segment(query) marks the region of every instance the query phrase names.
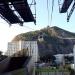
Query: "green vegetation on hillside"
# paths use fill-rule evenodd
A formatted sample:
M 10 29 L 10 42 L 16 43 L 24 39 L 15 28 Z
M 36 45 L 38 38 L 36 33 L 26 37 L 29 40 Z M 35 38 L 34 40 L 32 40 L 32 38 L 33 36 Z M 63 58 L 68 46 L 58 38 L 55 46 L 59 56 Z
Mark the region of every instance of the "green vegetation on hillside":
M 12 41 L 17 41 L 21 40 L 26 41 L 38 41 L 39 54 L 40 56 L 44 56 L 46 54 L 58 54 L 67 53 L 65 54 L 70 53 L 72 53 L 73 49 L 73 45 L 75 44 L 75 39 L 61 39 L 64 38 L 75 38 L 75 33 L 72 33 L 57 27 L 48 27 L 40 30 L 24 33 L 20 34 L 15 37 Z M 43 40 L 41 41 L 37 40 L 40 39 L 43 38 Z M 61 37 L 63 38 L 58 38 Z

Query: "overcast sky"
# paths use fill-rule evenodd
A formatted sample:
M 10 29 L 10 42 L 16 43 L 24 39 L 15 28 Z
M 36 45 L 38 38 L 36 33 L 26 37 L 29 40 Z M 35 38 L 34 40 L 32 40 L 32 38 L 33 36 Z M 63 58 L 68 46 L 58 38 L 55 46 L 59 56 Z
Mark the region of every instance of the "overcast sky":
M 49 3 L 48 7 L 49 5 L 48 10 L 49 8 L 49 24 L 48 21 L 48 17 L 47 4 L 47 0 L 37 0 L 36 1 L 37 5 L 36 3 L 36 25 L 33 23 L 24 23 L 24 26 L 23 27 L 18 25 L 19 24 L 17 24 L 10 26 L 9 25 L 7 22 L 0 18 L 0 50 L 4 52 L 7 50 L 7 45 L 8 41 L 11 41 L 14 37 L 15 36 L 21 33 L 24 33 L 30 31 L 38 30 L 42 28 L 49 26 L 48 25 L 52 27 L 53 26 L 57 26 L 66 30 L 70 31 L 71 32 L 75 32 L 75 24 L 74 26 L 75 22 L 75 10 L 73 13 L 71 17 L 69 22 L 68 23 L 66 19 L 67 17 L 67 13 L 63 14 L 61 14 L 59 13 L 58 0 L 55 0 L 54 4 L 54 8 L 53 13 L 52 23 L 50 25 L 51 17 L 52 4 L 52 0 L 48 0 L 49 1 L 48 5 Z M 32 0 L 27 0 L 30 1 Z

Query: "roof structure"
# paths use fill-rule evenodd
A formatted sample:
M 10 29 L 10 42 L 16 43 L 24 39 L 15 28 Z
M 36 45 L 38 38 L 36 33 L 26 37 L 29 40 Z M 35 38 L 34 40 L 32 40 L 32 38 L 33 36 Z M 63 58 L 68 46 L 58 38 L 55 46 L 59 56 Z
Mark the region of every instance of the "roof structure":
M 73 0 L 64 0 L 62 7 L 60 11 L 60 13 L 66 13 L 71 4 Z
M 8 4 L 2 4 L 4 5 L 0 6 L 0 14 L 8 20 L 11 24 L 16 23 L 20 23 L 21 21 L 19 19 L 12 11 L 9 7 Z
M 34 16 L 33 15 L 31 11 L 28 3 L 27 0 L 0 0 L 0 11 L 1 17 L 11 24 L 19 23 L 28 22 L 35 22 Z M 15 14 L 15 12 L 17 13 L 19 14 Z
M 67 22 L 69 22 L 71 16 L 75 8 L 75 0 L 63 0 L 63 1 L 62 5 L 60 1 L 62 0 L 58 0 L 59 6 L 59 12 L 62 13 L 67 13 Z M 71 8 L 69 12 L 68 11 L 69 7 L 70 9 Z M 60 7 L 61 5 L 61 9 Z M 72 3 L 72 6 L 71 5 Z M 70 7 L 70 6 L 71 6 L 71 7 Z
M 13 4 L 13 5 L 18 12 L 21 16 L 25 22 L 30 22 L 34 21 L 34 20 L 33 16 L 29 7 L 29 5 L 28 5 L 26 0 L 24 1 L 20 0 L 22 1 L 16 2 L 16 1 L 11 3 Z

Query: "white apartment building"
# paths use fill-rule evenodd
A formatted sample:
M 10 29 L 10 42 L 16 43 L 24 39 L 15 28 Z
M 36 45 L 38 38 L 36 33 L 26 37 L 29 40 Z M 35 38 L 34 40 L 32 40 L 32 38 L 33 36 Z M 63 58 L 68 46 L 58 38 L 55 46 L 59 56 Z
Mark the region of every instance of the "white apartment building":
M 14 55 L 13 54 L 18 52 L 19 51 L 24 50 L 22 49 L 27 49 L 27 54 L 28 56 L 32 56 L 33 58 L 33 60 L 34 58 L 36 63 L 38 59 L 38 46 L 37 41 L 23 41 L 19 40 L 21 41 L 9 42 L 8 45 L 8 49 L 6 53 L 5 54 L 5 55 L 10 56 Z
M 19 52 L 19 42 L 17 41 L 13 42 L 9 42 L 8 44 L 7 53 L 6 51 L 5 55 L 10 56 L 17 52 L 18 50 Z

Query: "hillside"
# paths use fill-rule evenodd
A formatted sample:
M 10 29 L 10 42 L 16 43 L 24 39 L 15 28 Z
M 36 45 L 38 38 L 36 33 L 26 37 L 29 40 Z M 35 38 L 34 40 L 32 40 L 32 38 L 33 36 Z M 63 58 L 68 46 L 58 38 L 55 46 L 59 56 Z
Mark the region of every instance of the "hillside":
M 75 36 L 75 33 L 72 33 L 62 29 L 54 26 L 55 27 L 48 27 L 37 31 L 29 32 L 17 35 L 12 41 L 25 40 L 32 40 L 30 41 L 37 40 L 38 42 L 39 52 L 40 56 L 42 56 L 48 54 L 52 54 L 65 53 L 69 53 L 73 52 L 73 46 L 75 43 L 75 38 L 74 40 Z M 65 38 L 67 39 L 64 39 Z M 68 39 L 69 38 L 71 39 Z

